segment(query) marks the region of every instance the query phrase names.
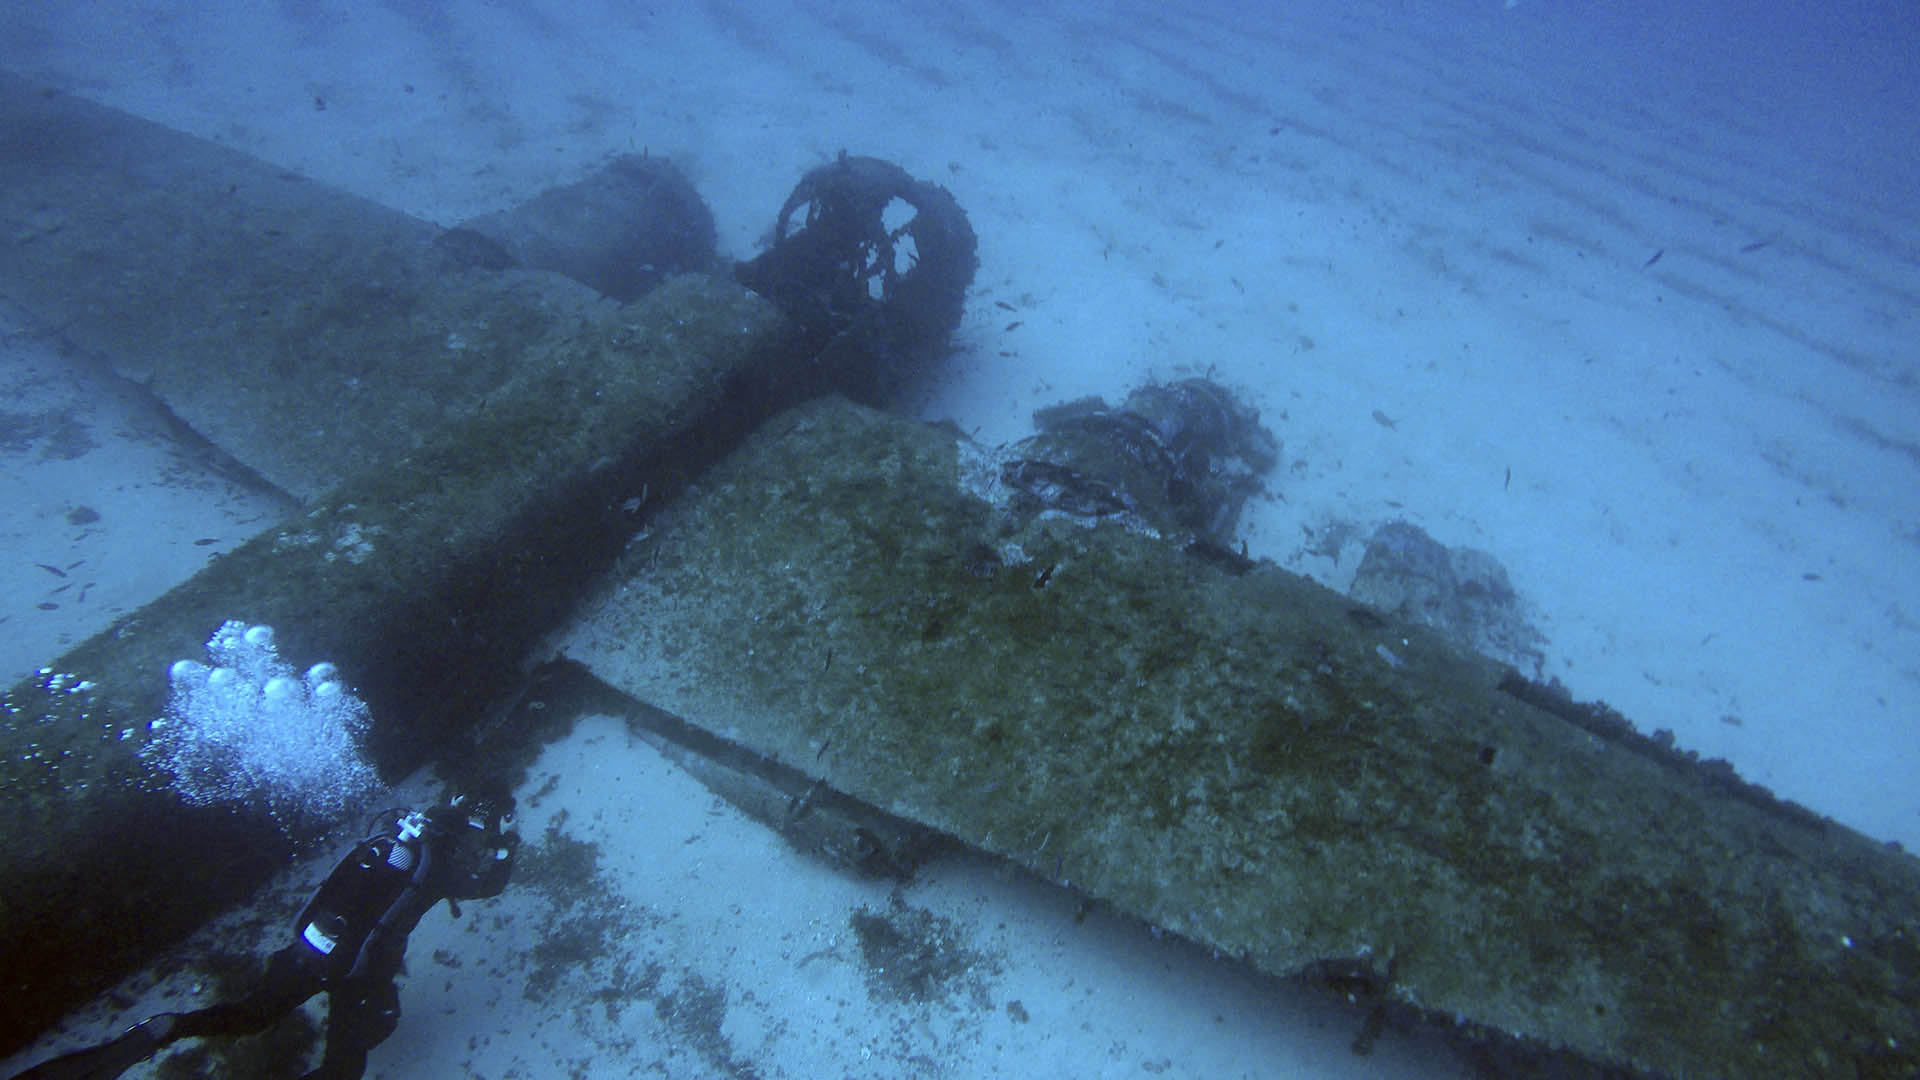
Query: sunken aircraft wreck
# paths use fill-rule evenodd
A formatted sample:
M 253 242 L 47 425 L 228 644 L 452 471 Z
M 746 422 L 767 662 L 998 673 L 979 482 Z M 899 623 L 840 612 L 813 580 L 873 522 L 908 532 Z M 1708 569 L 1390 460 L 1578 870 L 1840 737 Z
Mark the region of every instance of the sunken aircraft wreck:
M 137 379 L 218 448 L 307 501 L 301 511 L 5 693 L 0 943 L 9 1049 L 265 878 L 291 843 L 254 808 L 212 813 L 147 780 L 139 750 L 164 702 L 167 666 L 231 611 L 276 626 L 287 648 L 352 669 L 376 719 L 369 749 L 391 776 L 440 755 L 509 754 L 530 734 L 503 711 L 542 640 L 563 650 L 534 677 L 586 680 L 644 706 L 685 744 L 813 812 L 768 815 L 829 857 L 868 872 L 907 873 L 928 843 L 965 844 L 1272 975 L 1304 979 L 1374 1005 L 1381 1023 L 1445 1027 L 1508 1075 L 1901 1076 L 1920 1070 L 1920 866 L 1910 857 L 1790 804 L 1450 641 L 1274 566 L 1233 557 L 1232 516 L 1278 453 L 1274 438 L 1220 386 L 1182 383 L 1046 413 L 1033 440 L 998 449 L 867 407 L 943 352 L 974 270 L 973 233 L 950 195 L 876 159 L 842 157 L 809 174 L 781 213 L 775 246 L 734 275 L 711 264 L 697 211 L 668 197 L 677 267 L 624 303 L 518 255 L 537 248 L 519 225 L 484 221 L 460 237 L 191 138 L 13 79 L 0 80 L 0 217 L 8 221 L 0 294 Z M 314 374 L 344 356 L 358 364 L 350 397 Z M 651 170 L 626 177 L 645 200 L 671 189 Z

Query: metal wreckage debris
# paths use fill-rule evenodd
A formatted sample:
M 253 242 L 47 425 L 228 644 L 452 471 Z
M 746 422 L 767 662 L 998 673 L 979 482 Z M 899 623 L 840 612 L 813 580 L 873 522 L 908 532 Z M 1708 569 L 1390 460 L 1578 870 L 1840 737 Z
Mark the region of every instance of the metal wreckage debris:
M 167 704 L 168 668 L 234 614 L 274 626 L 289 657 L 329 656 L 351 671 L 374 716 L 366 747 L 386 776 L 400 775 L 465 739 L 490 702 L 512 695 L 522 659 L 648 519 L 762 419 L 812 394 L 873 389 L 869 348 L 921 363 L 938 359 L 974 271 L 973 234 L 949 195 L 870 158 L 839 162 L 868 198 L 850 218 L 834 184 L 814 173 L 788 207 L 821 206 L 789 224 L 770 257 L 824 251 L 832 282 L 858 285 L 806 326 L 738 283 L 713 274 L 707 211 L 663 163 L 627 160 L 515 210 L 447 231 L 198 139 L 0 72 L 0 149 L 13 164 L 0 181 L 0 215 L 21 224 L 0 238 L 0 288 L 21 311 L 150 394 L 242 482 L 273 484 L 304 499 L 302 510 L 4 692 L 0 802 L 12 824 L 0 844 L 0 959 L 13 1007 L 0 1014 L 0 1051 L 13 1049 L 226 906 L 242 900 L 284 862 L 291 842 L 264 800 L 207 809 L 184 804 L 141 754 Z M 619 236 L 647 238 L 651 270 L 602 276 L 607 253 L 573 226 L 621 202 Z M 606 302 L 630 288 L 648 291 L 622 306 Z M 901 222 L 893 196 L 920 210 Z
M 565 655 L 616 688 L 895 817 L 932 828 L 1272 974 L 1298 976 L 1376 1006 L 1378 1022 L 1444 1026 L 1499 1075 L 1906 1076 L 1920 1063 L 1920 943 L 1914 935 L 1920 876 L 1914 860 L 1643 735 L 1603 706 L 1582 706 L 1446 639 L 1271 565 L 1221 559 L 1133 520 L 1140 495 L 1072 497 L 1073 513 L 1033 505 L 1033 486 L 1018 484 L 1033 443 L 991 453 L 943 431 L 826 400 L 769 421 L 692 496 L 663 512 L 595 610 L 565 635 Z M 1141 435 L 1133 423 L 1075 407 L 1121 437 L 1130 470 Z
M 6 287 L 19 303 L 117 364 L 155 358 L 145 381 L 240 463 L 305 490 L 307 509 L 9 691 L 8 840 L 0 856 L 0 960 L 20 1005 L 0 1031 L 13 1046 L 278 866 L 285 850 L 249 811 L 207 816 L 142 783 L 136 754 L 166 694 L 165 668 L 231 613 L 273 623 L 290 653 L 329 656 L 361 673 L 382 765 L 404 769 L 434 749 L 514 734 L 468 727 L 537 639 L 553 631 L 597 679 L 672 715 L 686 744 L 806 778 L 807 806 L 880 811 L 903 830 L 830 835 L 830 815 L 810 819 L 819 846 L 871 867 L 910 869 L 909 832 L 939 831 L 1270 973 L 1302 977 L 1376 1006 L 1383 1023 L 1443 1023 L 1503 1071 L 1765 1076 L 1912 1075 L 1920 1029 L 1919 875 L 1911 858 L 1786 803 L 1441 638 L 1235 551 L 1232 521 L 1279 449 L 1252 414 L 1214 383 L 1194 380 L 1044 412 L 1033 439 L 999 451 L 830 398 L 779 410 L 833 388 L 876 401 L 924 376 L 946 348 L 974 269 L 974 234 L 949 194 L 877 159 L 844 157 L 807 175 L 780 212 L 771 249 L 724 279 L 681 275 L 621 308 L 474 229 L 447 234 L 214 146 L 12 79 L 0 81 L 9 171 Z M 330 398 L 317 382 L 342 355 L 363 358 L 362 394 Z M 128 264 L 105 276 L 69 256 L 104 230 Z M 329 410 L 331 439 L 305 439 L 318 402 Z M 568 623 L 570 605 L 593 588 L 606 596 Z M 212 844 L 227 854 L 220 869 L 192 856 Z

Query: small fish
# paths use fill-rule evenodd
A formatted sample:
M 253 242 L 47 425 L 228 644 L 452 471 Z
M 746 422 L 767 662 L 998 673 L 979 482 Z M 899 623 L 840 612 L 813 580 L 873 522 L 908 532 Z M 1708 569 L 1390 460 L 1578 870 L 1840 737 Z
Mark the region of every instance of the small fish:
M 1005 301 L 995 300 L 995 306 L 1002 309 L 1010 312 L 1016 310 L 1015 306 Z
M 1024 324 L 1018 319 L 1007 324 L 1004 328 L 1003 332 L 1010 332 L 1017 329 Z
M 1642 264 L 1641 270 L 1646 270 L 1661 260 L 1664 254 L 1664 248 L 1658 250 Z
M 805 791 L 791 800 L 786 815 L 786 821 L 790 824 L 798 821 L 807 814 L 815 797 L 825 785 L 825 780 L 821 779 L 816 781 Z
M 201 538 L 193 541 L 195 546 L 208 546 L 220 543 L 219 538 Z
M 1372 417 L 1378 424 L 1391 430 L 1397 430 L 1397 426 L 1395 422 L 1381 410 L 1375 409 L 1372 413 Z
M 60 568 L 55 566 L 43 563 L 35 563 L 36 566 L 60 578 L 65 578 L 68 576 L 66 572 Z
M 1753 253 L 1770 246 L 1771 240 L 1761 240 L 1742 246 L 1739 250 L 1741 254 Z

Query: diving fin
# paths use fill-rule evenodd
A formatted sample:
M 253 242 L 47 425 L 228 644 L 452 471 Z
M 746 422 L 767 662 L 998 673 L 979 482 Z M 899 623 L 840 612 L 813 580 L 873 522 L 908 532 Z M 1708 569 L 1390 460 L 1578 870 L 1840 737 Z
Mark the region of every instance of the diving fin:
M 148 1058 L 172 1041 L 177 1016 L 173 1014 L 160 1014 L 135 1025 L 113 1041 L 48 1060 L 17 1075 L 13 1080 L 112 1080 L 132 1066 Z

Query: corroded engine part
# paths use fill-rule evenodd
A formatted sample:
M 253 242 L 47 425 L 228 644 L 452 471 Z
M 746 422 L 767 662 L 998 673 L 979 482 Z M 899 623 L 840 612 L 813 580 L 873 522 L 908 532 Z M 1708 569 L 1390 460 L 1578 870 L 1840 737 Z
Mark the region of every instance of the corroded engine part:
M 581 181 L 547 190 L 520 206 L 469 220 L 443 234 L 437 245 L 467 264 L 495 270 L 515 265 L 558 272 L 622 302 L 638 298 L 670 274 L 712 269 L 715 258 L 715 227 L 712 213 L 683 173 L 667 159 L 623 154 Z
M 1010 447 L 1001 475 L 1002 482 L 1017 492 L 1015 508 L 1050 509 L 1088 518 L 1127 515 L 1163 534 L 1229 547 L 1244 500 L 1263 489 L 1261 477 L 1278 461 L 1280 443 L 1260 422 L 1258 411 L 1238 401 L 1228 390 L 1207 379 L 1193 378 L 1134 390 L 1117 409 L 1095 395 L 1039 410 L 1034 415 L 1039 433 Z
M 878 405 L 925 373 L 957 326 L 977 263 L 975 235 L 963 210 L 944 187 L 915 179 L 892 162 L 842 152 L 838 159 L 805 175 L 780 210 L 769 251 L 736 266 L 737 280 L 776 303 L 798 327 L 808 348 L 832 370 L 856 373 L 835 386 L 855 398 Z

